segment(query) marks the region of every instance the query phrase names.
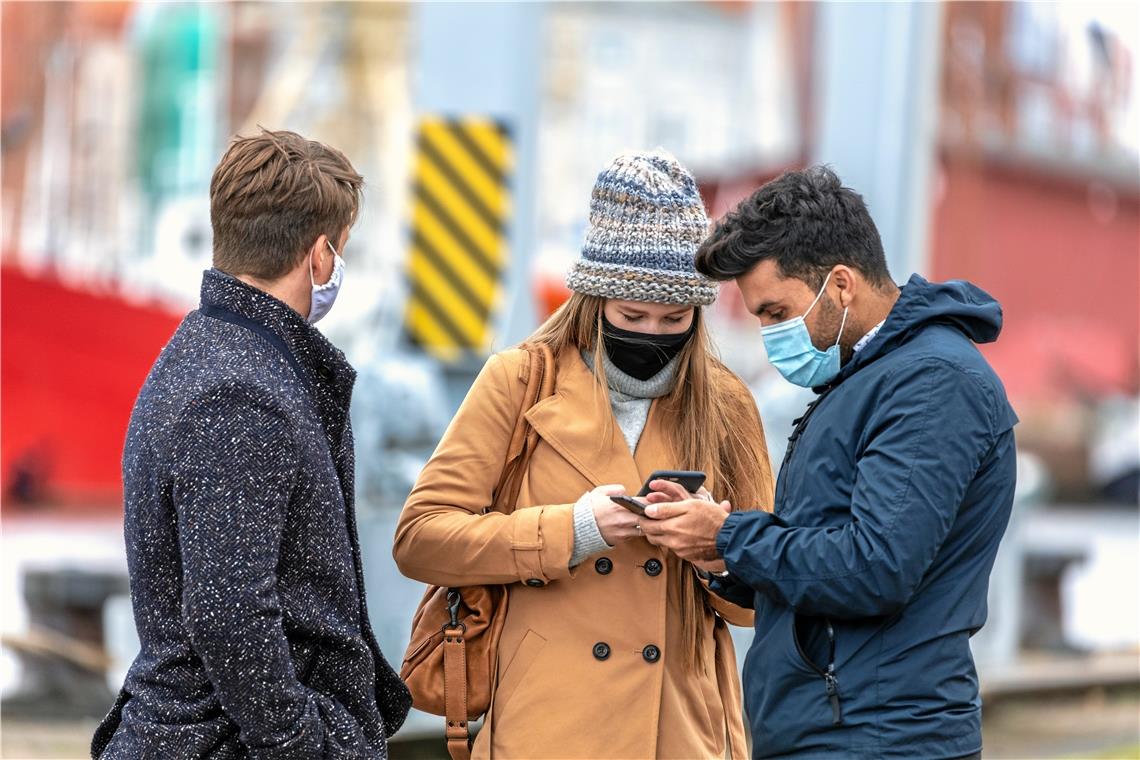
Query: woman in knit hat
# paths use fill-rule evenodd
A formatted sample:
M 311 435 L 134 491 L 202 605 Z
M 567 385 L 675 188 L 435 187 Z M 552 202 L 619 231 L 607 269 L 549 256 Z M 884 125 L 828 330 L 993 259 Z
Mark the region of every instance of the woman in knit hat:
M 508 596 L 491 708 L 473 747 L 474 756 L 502 758 L 744 758 L 747 754 L 734 649 L 725 623 L 751 626 L 751 613 L 711 594 L 701 571 L 641 537 L 638 515 L 608 498 L 613 494 L 636 493 L 653 470 L 701 470 L 711 495 L 753 508 L 768 508 L 773 485 L 761 423 L 753 399 L 743 383 L 714 358 L 701 310 L 717 297 L 716 284 L 694 271 L 694 256 L 708 225 L 694 179 L 674 158 L 659 152 L 620 155 L 596 180 L 583 252 L 566 280 L 573 296 L 521 346 L 490 357 L 406 503 L 397 528 L 394 555 L 404 575 L 438 586 L 506 584 Z M 529 452 L 513 513 L 488 512 L 519 414 L 537 434 L 537 445 Z M 528 348 L 548 347 L 554 359 L 554 393 L 527 409 Z

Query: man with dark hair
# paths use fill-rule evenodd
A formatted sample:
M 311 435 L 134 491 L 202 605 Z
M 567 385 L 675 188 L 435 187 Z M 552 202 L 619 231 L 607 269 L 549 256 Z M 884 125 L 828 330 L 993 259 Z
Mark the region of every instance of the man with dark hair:
M 979 757 L 981 747 L 980 696 L 968 639 L 984 624 L 989 575 L 1010 514 L 1015 482 L 1014 416 L 1000 381 L 973 344 L 995 341 L 1001 329 L 1001 308 L 988 294 L 965 282 L 931 283 L 916 275 L 900 290 L 889 276 L 880 238 L 862 199 L 826 167 L 788 173 L 760 189 L 720 222 L 697 254 L 697 270 L 720 280 L 735 279 L 747 308 L 759 318 L 769 360 L 786 379 L 820 394 L 796 423 L 778 478 L 773 512 L 739 511 L 690 497 L 681 488 L 660 480 L 641 528 L 649 539 L 704 567 L 713 590 L 739 605 L 755 608 L 756 636 L 745 660 L 744 687 L 756 757 L 935 758 Z
M 387 757 L 387 738 L 400 727 L 410 707 L 409 694 L 378 648 L 368 619 L 353 499 L 353 440 L 347 410 L 356 372 L 312 324 L 330 310 L 344 276 L 343 250 L 359 208 L 363 179 L 341 152 L 291 132 L 266 132 L 231 143 L 210 184 L 215 267 L 204 273 L 200 308 L 187 316 L 150 371 L 132 413 L 124 451 L 125 531 L 133 604 L 141 647 L 114 706 L 91 743 L 93 758 L 263 758 L 267 760 Z

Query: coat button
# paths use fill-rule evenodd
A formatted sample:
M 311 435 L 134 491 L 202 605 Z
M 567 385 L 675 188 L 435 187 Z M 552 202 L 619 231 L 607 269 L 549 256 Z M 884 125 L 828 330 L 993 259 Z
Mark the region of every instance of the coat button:
M 544 581 L 538 578 L 531 578 L 525 581 L 526 586 L 537 588 L 545 585 Z
M 609 657 L 611 650 L 609 645 L 604 642 L 597 642 L 593 648 L 593 656 L 599 660 L 604 660 Z
M 602 575 L 607 575 L 613 570 L 613 562 L 608 557 L 603 557 L 596 560 L 595 567 L 596 572 Z
M 662 572 L 663 566 L 661 562 L 657 559 L 650 559 L 645 562 L 643 568 L 647 575 L 653 577 L 657 576 Z
M 656 646 L 651 644 L 644 647 L 642 651 L 643 658 L 650 663 L 655 663 L 660 659 L 661 653 L 660 649 Z
M 335 376 L 334 372 L 326 366 L 322 365 L 317 367 L 317 373 L 319 377 L 326 381 L 331 382 Z

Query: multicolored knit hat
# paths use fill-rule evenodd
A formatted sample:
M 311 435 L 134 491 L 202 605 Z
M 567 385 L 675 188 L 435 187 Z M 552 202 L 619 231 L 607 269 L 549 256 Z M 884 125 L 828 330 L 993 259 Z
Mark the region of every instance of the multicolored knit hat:
M 649 153 L 620 154 L 598 177 L 591 196 L 589 224 L 581 256 L 567 276 L 567 286 L 574 292 L 622 300 L 699 306 L 711 304 L 717 298 L 718 284 L 695 271 L 694 260 L 696 250 L 707 234 L 708 220 L 693 176 L 670 154 L 660 150 Z

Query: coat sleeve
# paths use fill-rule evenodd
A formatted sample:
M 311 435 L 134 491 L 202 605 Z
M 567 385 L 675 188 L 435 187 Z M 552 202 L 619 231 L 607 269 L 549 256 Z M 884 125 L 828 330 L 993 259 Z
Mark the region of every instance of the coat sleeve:
M 707 599 L 710 606 L 717 614 L 730 624 L 745 627 L 751 627 L 754 622 L 754 613 L 752 608 L 751 591 L 743 598 L 735 599 L 727 595 L 722 595 L 718 590 L 716 583 L 719 579 L 714 579 L 712 583 L 708 580 L 702 578 L 701 582 L 707 593 Z
M 883 401 L 870 420 L 863 449 L 856 462 L 856 479 L 849 507 L 852 520 L 837 527 L 791 527 L 769 512 L 732 513 L 717 537 L 717 546 L 733 578 L 804 614 L 854 618 L 891 614 L 907 604 L 950 530 L 966 490 L 996 436 L 994 417 L 997 406 L 992 389 L 969 372 L 939 359 L 929 359 L 898 369 L 879 396 Z M 807 487 L 811 484 L 786 483 L 787 488 Z
M 196 653 L 201 659 L 224 712 L 236 723 L 252 758 L 271 760 L 329 757 L 331 746 L 352 746 L 362 740 L 359 729 L 344 707 L 299 683 L 284 630 L 276 587 L 279 546 L 289 498 L 299 467 L 296 447 L 287 420 L 249 388 L 230 384 L 190 403 L 175 427 L 172 449 L 172 496 L 176 515 L 183 575 L 182 618 Z
M 509 515 L 488 511 L 523 400 L 524 385 L 517 379 L 518 362 L 494 354 L 481 371 L 430 460 L 423 469 L 401 513 L 392 550 L 397 565 L 405 576 L 430 584 L 445 586 L 549 582 L 570 575 L 569 563 L 573 548 L 573 504 L 545 505 L 518 509 Z

